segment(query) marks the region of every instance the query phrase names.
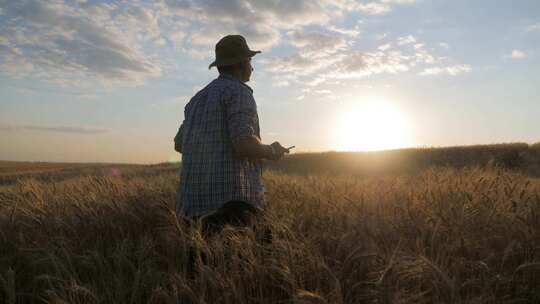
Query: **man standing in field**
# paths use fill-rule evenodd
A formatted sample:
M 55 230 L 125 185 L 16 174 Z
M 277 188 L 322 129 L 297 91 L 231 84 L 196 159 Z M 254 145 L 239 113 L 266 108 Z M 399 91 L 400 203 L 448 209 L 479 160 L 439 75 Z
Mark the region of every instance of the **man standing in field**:
M 184 112 L 185 117 L 174 140 L 176 151 L 182 153 L 182 161 L 180 179 L 177 195 L 176 208 L 177 214 L 192 218 L 202 217 L 214 224 L 222 225 L 228 222 L 244 222 L 265 207 L 264 194 L 265 190 L 261 176 L 261 159 L 277 160 L 290 151 L 277 142 L 265 146 L 261 141 L 257 108 L 252 89 L 244 83 L 249 82 L 252 71 L 251 58 L 260 51 L 250 50 L 245 39 L 239 35 L 229 35 L 224 37 L 216 44 L 215 51 L 216 59 L 208 68 L 216 66 L 220 76 L 194 95 L 186 106 Z

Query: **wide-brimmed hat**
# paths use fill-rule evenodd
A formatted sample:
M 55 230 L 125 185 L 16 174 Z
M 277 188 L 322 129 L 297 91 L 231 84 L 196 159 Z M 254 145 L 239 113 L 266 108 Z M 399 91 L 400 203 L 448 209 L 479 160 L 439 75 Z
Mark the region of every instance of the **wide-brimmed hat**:
M 209 69 L 214 66 L 218 67 L 221 66 L 226 66 L 242 62 L 244 60 L 247 58 L 252 57 L 256 54 L 262 51 L 256 51 L 250 50 L 244 37 L 240 35 L 228 35 L 219 40 L 215 47 L 215 52 L 216 60 L 209 65 Z

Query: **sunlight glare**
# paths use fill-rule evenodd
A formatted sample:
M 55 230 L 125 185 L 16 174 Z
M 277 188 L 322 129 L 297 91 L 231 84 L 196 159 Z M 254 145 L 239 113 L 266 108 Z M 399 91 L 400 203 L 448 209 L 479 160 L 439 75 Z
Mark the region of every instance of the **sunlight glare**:
M 394 105 L 378 98 L 370 98 L 367 103 L 349 103 L 343 110 L 336 125 L 337 125 L 336 135 L 338 140 L 337 145 L 338 150 L 343 151 L 371 151 L 393 149 L 401 148 L 411 146 L 410 128 L 402 112 Z

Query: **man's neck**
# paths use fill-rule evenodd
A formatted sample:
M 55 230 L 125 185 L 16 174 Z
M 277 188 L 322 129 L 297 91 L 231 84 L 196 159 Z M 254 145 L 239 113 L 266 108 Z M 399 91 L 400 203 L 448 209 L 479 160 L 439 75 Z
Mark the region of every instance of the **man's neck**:
M 244 82 L 241 77 L 240 73 L 228 73 L 224 72 L 219 74 L 222 75 L 227 76 L 235 78 L 241 82 Z

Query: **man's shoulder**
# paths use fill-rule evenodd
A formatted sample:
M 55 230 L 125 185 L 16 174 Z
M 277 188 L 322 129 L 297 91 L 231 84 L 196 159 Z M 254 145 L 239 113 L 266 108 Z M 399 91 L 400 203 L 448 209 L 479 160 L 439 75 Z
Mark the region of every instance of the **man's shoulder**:
M 225 77 L 220 76 L 212 81 L 207 85 L 196 93 L 190 100 L 186 106 L 186 110 L 199 103 L 200 100 L 213 99 L 211 100 L 218 99 L 226 102 L 224 103 L 232 102 L 242 104 L 253 104 L 255 103 L 252 90 L 250 87 L 238 80 L 233 78 Z
M 240 92 L 244 94 L 248 94 L 252 95 L 253 94 L 253 90 L 247 85 L 237 79 L 234 78 L 230 76 L 225 75 L 221 75 L 211 83 L 216 85 L 216 87 L 217 87 L 234 92 Z

